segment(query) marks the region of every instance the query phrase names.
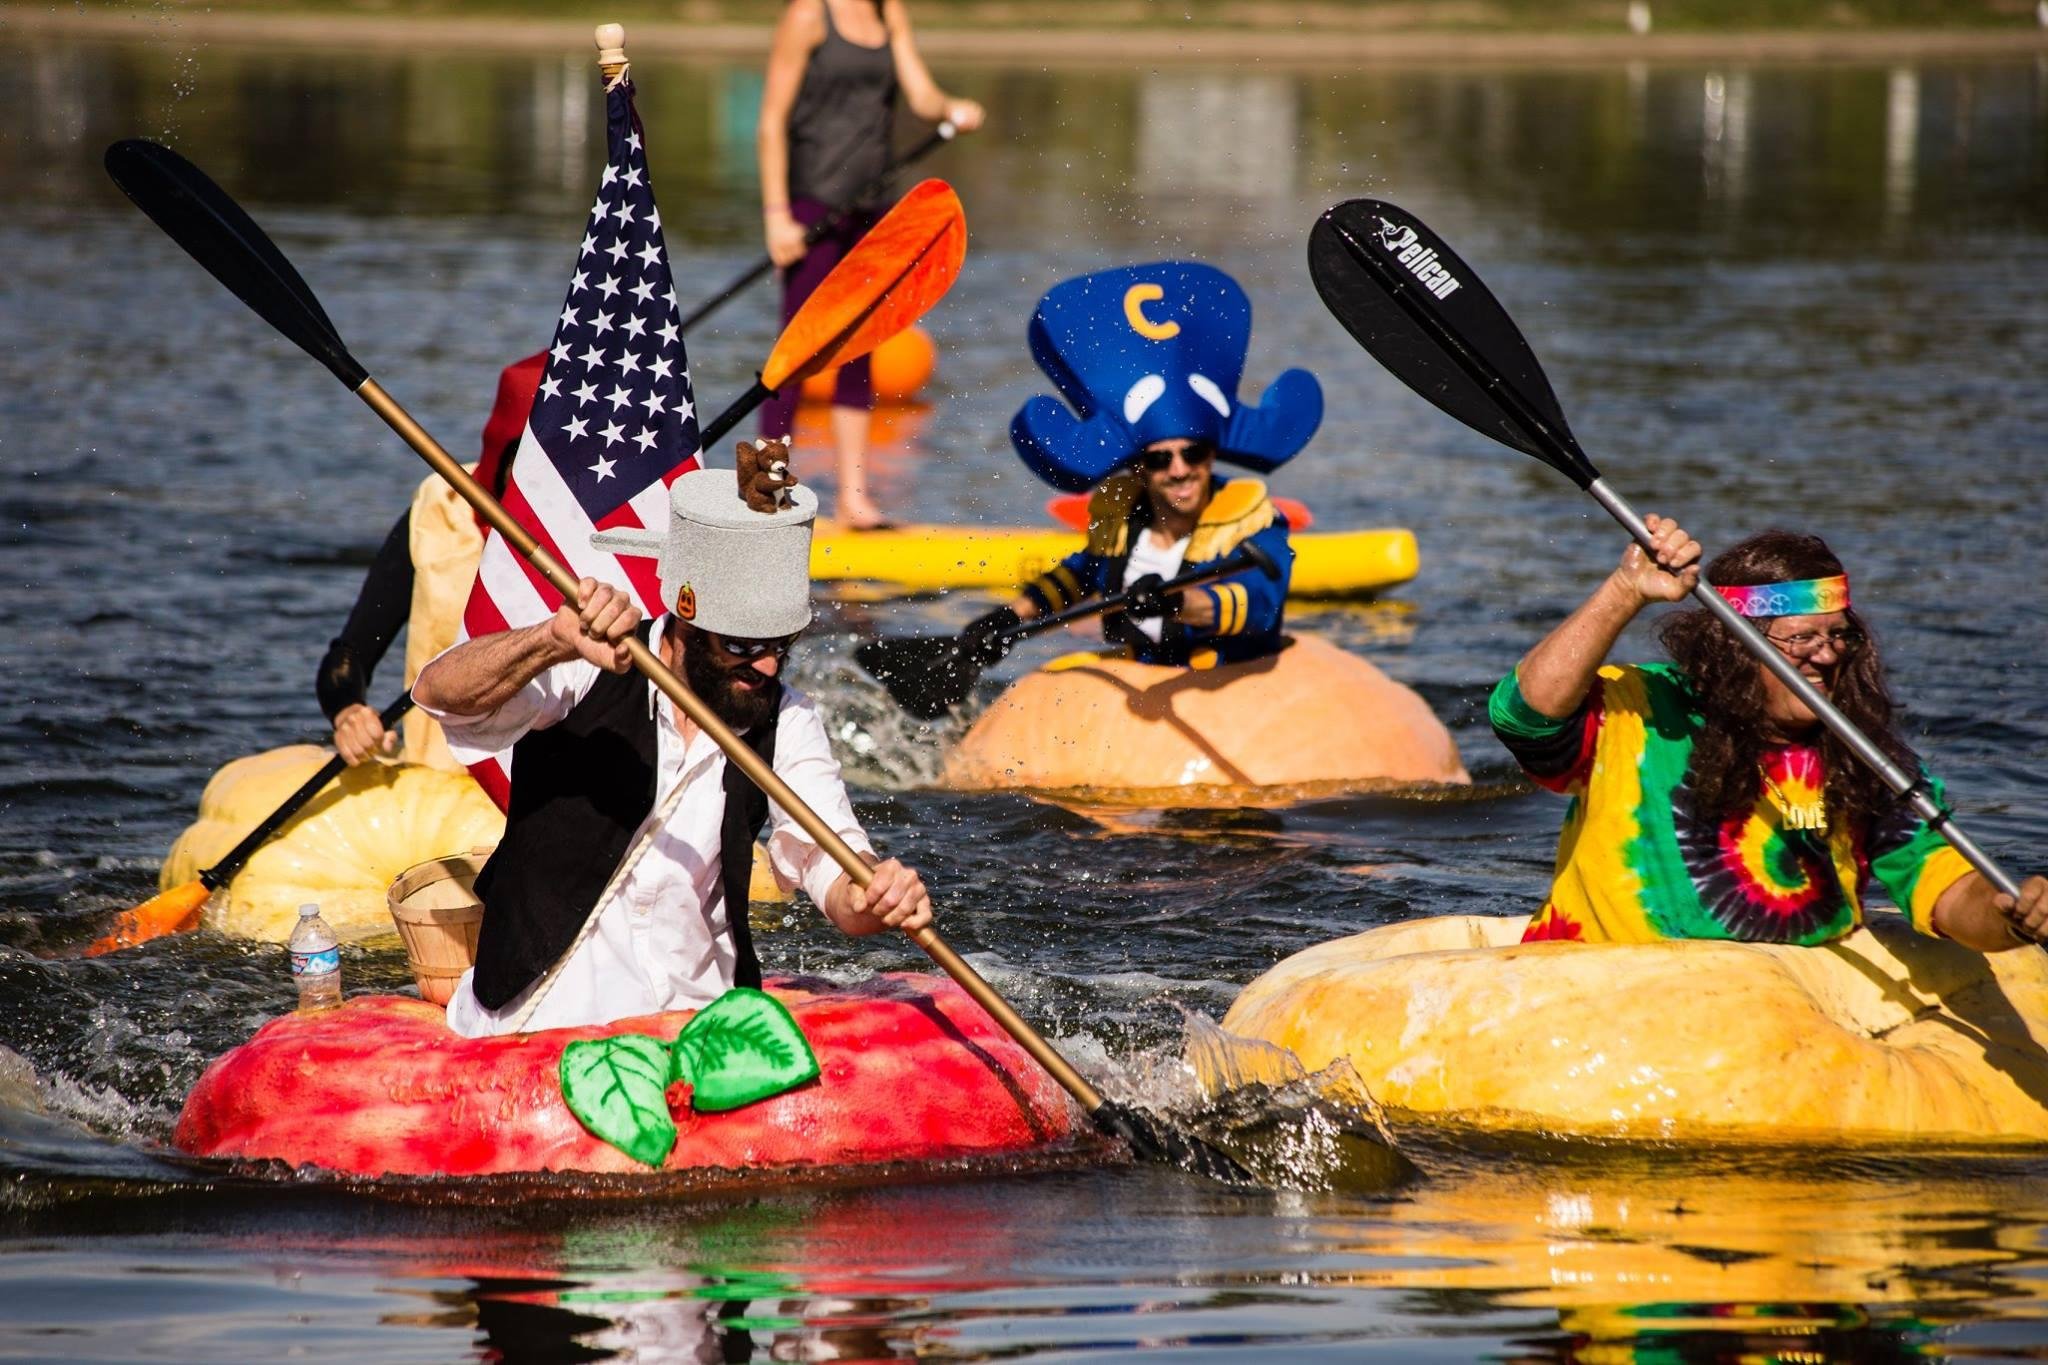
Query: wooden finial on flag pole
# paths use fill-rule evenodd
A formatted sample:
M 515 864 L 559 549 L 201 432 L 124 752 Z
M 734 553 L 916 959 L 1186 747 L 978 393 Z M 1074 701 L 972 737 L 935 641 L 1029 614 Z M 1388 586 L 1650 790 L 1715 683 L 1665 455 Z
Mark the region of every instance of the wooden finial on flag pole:
M 594 36 L 598 52 L 597 58 L 601 73 L 608 88 L 618 82 L 628 70 L 628 63 L 624 49 L 624 28 L 618 24 L 603 24 L 595 27 Z

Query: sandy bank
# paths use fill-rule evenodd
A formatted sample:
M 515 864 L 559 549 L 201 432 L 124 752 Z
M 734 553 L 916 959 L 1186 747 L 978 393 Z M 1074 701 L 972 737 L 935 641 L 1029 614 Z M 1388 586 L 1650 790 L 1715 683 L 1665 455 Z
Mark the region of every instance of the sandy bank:
M 1690 33 L 1364 32 L 1317 29 L 1165 29 L 947 28 L 930 26 L 920 29 L 919 44 L 932 59 L 1005 65 L 1042 62 L 1062 65 L 1151 63 L 1240 64 L 1249 61 L 1288 66 L 1350 66 L 1399 63 L 1566 63 L 1748 61 L 1786 62 L 2012 58 L 2048 52 L 2048 32 L 2037 28 Z M 92 37 L 189 45 L 293 46 L 347 49 L 456 48 L 493 52 L 574 51 L 590 46 L 588 21 L 480 17 L 377 17 L 348 14 L 138 11 L 0 5 L 0 39 L 20 44 L 45 36 Z M 629 47 L 640 56 L 754 57 L 766 52 L 768 30 L 754 25 L 638 21 L 629 26 Z

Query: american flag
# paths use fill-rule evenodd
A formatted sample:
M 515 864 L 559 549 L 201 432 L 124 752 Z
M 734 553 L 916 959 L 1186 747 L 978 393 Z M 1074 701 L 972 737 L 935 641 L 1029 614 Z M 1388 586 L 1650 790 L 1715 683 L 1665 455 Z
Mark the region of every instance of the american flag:
M 568 291 L 503 499 L 507 510 L 577 577 L 593 577 L 631 590 L 649 616 L 663 611 L 654 560 L 592 550 L 593 530 L 667 526 L 667 484 L 698 464 L 699 435 L 675 291 L 647 169 L 643 133 L 628 80 L 608 90 L 608 159 L 578 253 Z M 542 622 L 560 606 L 561 596 L 494 531 L 488 536 L 465 612 L 461 639 Z M 501 754 L 470 769 L 501 808 L 508 803 L 510 754 Z

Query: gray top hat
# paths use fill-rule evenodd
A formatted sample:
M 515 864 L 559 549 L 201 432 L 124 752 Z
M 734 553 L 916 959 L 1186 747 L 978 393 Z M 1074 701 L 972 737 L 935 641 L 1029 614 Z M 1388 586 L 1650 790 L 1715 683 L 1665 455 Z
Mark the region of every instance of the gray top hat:
M 675 616 L 723 636 L 753 639 L 776 638 L 795 634 L 811 622 L 809 559 L 818 499 L 808 487 L 798 485 L 785 490 L 790 506 L 768 513 L 752 511 L 741 496 L 734 469 L 706 468 L 683 473 L 670 487 L 671 518 L 666 533 L 649 530 L 602 531 L 591 537 L 595 549 L 657 558 L 664 600 Z

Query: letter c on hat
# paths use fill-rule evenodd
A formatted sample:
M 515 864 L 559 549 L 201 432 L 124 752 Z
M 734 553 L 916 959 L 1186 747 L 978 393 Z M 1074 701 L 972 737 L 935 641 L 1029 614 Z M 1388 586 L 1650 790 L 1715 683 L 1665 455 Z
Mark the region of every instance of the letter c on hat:
M 1143 311 L 1143 304 L 1164 298 L 1164 290 L 1160 285 L 1153 283 L 1133 284 L 1126 292 L 1123 303 L 1126 319 L 1135 333 L 1150 340 L 1163 341 L 1178 335 L 1181 330 L 1179 322 L 1172 320 L 1156 323 L 1147 318 Z

